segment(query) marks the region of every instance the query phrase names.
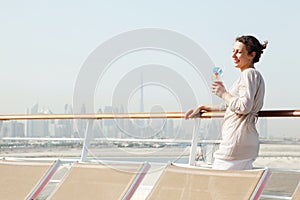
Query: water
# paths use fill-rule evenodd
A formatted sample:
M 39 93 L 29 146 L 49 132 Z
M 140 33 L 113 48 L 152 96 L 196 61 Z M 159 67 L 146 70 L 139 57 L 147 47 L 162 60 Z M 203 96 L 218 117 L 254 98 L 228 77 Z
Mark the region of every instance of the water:
M 170 162 L 175 163 L 187 164 L 189 161 L 189 157 L 185 156 L 183 157 L 108 157 L 94 158 L 92 159 L 107 161 L 120 161 L 137 162 L 147 162 L 166 163 Z

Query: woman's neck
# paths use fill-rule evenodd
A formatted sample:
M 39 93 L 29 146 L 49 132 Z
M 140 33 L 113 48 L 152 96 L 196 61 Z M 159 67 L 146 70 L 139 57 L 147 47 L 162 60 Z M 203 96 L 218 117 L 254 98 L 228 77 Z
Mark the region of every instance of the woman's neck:
M 240 68 L 241 72 L 242 72 L 246 69 L 252 68 L 255 69 L 254 64 L 252 63 L 242 68 Z

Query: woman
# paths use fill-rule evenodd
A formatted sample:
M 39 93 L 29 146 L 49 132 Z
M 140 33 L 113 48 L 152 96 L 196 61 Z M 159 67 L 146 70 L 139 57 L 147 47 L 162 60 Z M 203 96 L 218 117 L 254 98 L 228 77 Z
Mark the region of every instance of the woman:
M 219 148 L 214 155 L 215 159 L 213 165 L 213 169 L 232 170 L 244 170 L 252 168 L 252 164 L 258 155 L 259 147 L 259 137 L 255 126 L 257 114 L 262 108 L 265 91 L 264 81 L 262 75 L 255 69 L 254 64 L 258 62 L 264 49 L 266 48 L 267 42 L 261 44 L 254 36 L 243 36 L 236 38 L 232 55 L 234 66 L 240 69 L 241 73 L 240 77 L 235 82 L 229 91 L 226 90 L 222 82 L 214 82 L 212 85 L 212 92 L 225 101 L 225 106 L 215 105 L 202 105 L 194 110 L 194 108 L 185 113 L 185 118 L 188 119 L 198 116 L 201 111 L 226 110 L 222 127 L 222 140 Z

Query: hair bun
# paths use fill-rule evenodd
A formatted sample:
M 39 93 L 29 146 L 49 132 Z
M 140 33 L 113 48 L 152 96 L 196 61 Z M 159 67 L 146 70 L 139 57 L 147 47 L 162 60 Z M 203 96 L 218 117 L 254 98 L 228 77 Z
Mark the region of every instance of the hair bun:
M 268 42 L 269 41 L 265 41 L 261 43 L 262 49 L 266 49 Z

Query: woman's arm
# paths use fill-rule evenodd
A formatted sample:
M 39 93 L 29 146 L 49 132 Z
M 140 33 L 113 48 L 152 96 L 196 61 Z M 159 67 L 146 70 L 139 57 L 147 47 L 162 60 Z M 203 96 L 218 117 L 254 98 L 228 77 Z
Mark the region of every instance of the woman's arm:
M 213 82 L 212 85 L 212 92 L 225 101 L 226 105 L 230 105 L 229 104 L 232 98 L 232 94 L 231 96 L 230 93 L 228 93 L 224 85 L 223 86 L 223 82 Z
M 201 112 L 206 111 L 222 111 L 226 109 L 226 106 L 222 104 L 218 105 L 204 104 L 206 105 L 202 105 L 194 109 L 192 109 L 188 110 L 185 114 L 185 119 L 196 118 L 194 117 L 199 117 Z
M 242 73 L 241 80 L 238 86 L 239 90 L 239 96 L 233 97 L 229 100 L 228 104 L 227 104 L 230 110 L 236 113 L 240 114 L 245 115 L 251 112 L 255 103 L 254 103 L 257 92 L 258 91 L 261 80 L 261 78 L 258 73 L 254 70 L 247 70 Z

